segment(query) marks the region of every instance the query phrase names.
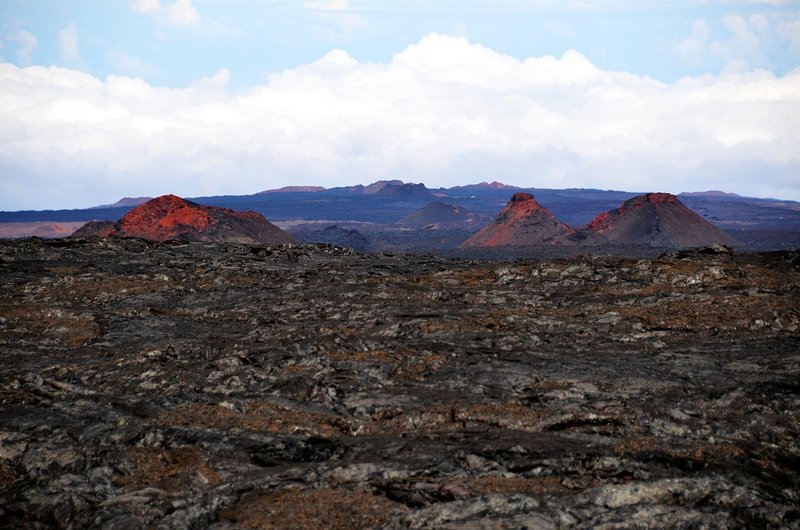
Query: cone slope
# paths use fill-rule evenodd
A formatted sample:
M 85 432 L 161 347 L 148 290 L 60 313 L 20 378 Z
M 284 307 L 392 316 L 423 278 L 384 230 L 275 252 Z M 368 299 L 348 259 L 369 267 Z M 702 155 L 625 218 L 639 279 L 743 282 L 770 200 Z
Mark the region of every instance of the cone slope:
M 501 246 L 577 245 L 590 247 L 597 246 L 646 246 L 673 249 L 722 245 L 731 246 L 737 244 L 736 240 L 682 204 L 675 195 L 664 193 L 648 193 L 625 201 L 619 208 L 602 213 L 584 228 L 575 230 L 557 220 L 550 211 L 538 204 L 534 197 L 526 193 L 516 193 L 494 221 L 460 245 L 461 249 Z
M 573 231 L 570 227 L 558 221 L 550 211 L 539 204 L 533 196 L 527 193 L 516 193 L 491 224 L 485 227 L 461 244 L 459 248 L 465 249 L 478 247 L 513 246 L 526 246 L 556 244 L 562 244 Z
M 653 247 L 674 248 L 703 247 L 717 245 L 733 245 L 737 242 L 730 236 L 682 204 L 675 195 L 664 193 L 648 193 L 625 201 L 620 208 L 599 215 L 581 231 L 587 244 L 600 244 L 645 245 Z
M 133 209 L 111 227 L 106 223 L 91 223 L 75 233 L 78 237 L 92 235 L 103 236 L 135 237 L 157 241 L 174 240 L 273 245 L 271 244 L 296 243 L 295 239 L 276 226 L 270 223 L 259 213 L 248 211 L 238 212 L 225 208 L 200 205 L 173 195 L 165 195 L 151 200 Z

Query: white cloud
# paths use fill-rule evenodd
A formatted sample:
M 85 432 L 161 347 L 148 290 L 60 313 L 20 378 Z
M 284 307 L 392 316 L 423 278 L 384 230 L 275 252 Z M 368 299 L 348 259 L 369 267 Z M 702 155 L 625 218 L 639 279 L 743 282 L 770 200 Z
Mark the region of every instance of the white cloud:
M 758 36 L 752 31 L 748 22 L 744 17 L 736 15 L 727 15 L 723 18 L 723 22 L 733 35 L 734 39 L 739 46 L 746 48 L 755 48 L 758 44 Z
M 191 0 L 176 0 L 170 3 L 162 5 L 160 0 L 133 0 L 130 4 L 134 12 L 145 15 L 149 15 L 177 27 L 195 27 L 199 25 L 201 21 L 201 16 L 193 5 Z
M 343 11 L 349 8 L 348 0 L 324 0 L 322 1 L 313 1 L 304 3 L 303 6 L 308 9 L 324 11 Z
M 214 75 L 201 78 L 200 80 L 192 84 L 191 88 L 203 90 L 214 89 L 224 89 L 229 82 L 231 77 L 228 69 L 222 68 L 215 73 Z
M 59 47 L 63 58 L 65 62 L 74 63 L 80 61 L 79 37 L 77 27 L 73 24 L 69 24 L 59 31 L 58 36 Z
M 155 13 L 160 11 L 162 7 L 159 0 L 134 0 L 130 3 L 132 8 L 135 12 L 143 14 L 151 13 Z
M 750 25 L 754 28 L 756 32 L 761 33 L 767 32 L 770 28 L 770 24 L 769 19 L 765 16 L 761 14 L 753 14 L 748 18 Z
M 124 52 L 109 50 L 106 54 L 107 59 L 112 68 L 115 73 L 140 77 L 145 77 L 156 73 L 156 68 L 152 65 L 144 61 L 137 57 Z
M 755 13 L 746 17 L 739 15 L 725 15 L 720 21 L 721 27 L 715 25 L 713 29 L 706 20 L 698 20 L 693 23 L 691 34 L 684 38 L 671 43 L 672 49 L 685 64 L 695 68 L 718 69 L 722 71 L 744 71 L 756 68 L 771 69 L 782 66 L 777 60 L 787 52 L 785 40 L 791 40 L 792 28 L 785 15 L 767 15 Z M 796 40 L 800 48 L 800 35 Z
M 309 12 L 314 18 L 325 25 L 317 30 L 325 35 L 332 40 L 339 40 L 343 37 L 350 37 L 356 33 L 364 30 L 370 26 L 368 20 L 364 15 L 352 12 L 348 0 L 320 0 L 303 3 L 303 8 Z
M 792 50 L 796 55 L 800 55 L 800 17 L 782 21 L 779 26 L 778 31 L 780 35 L 790 43 Z
M 573 39 L 577 36 L 577 32 L 569 25 L 559 21 L 547 20 L 544 25 L 546 30 L 550 33 L 560 38 Z
M 167 6 L 166 6 L 167 18 L 173 25 L 190 27 L 195 26 L 200 22 L 200 16 L 199 14 L 192 4 L 191 0 L 177 0 Z
M 25 30 L 19 30 L 8 36 L 8 40 L 17 43 L 17 59 L 20 64 L 25 65 L 31 64 L 33 59 L 33 55 L 38 45 L 38 41 L 34 35 Z
M 727 71 L 740 71 L 759 66 L 768 66 L 770 61 L 766 51 L 771 36 L 769 23 L 765 16 L 753 15 L 746 19 L 742 16 L 728 15 L 723 18 L 723 23 L 732 35 L 730 39 L 723 41 L 717 41 L 712 44 L 712 52 L 722 61 Z
M 705 62 L 710 36 L 710 30 L 706 20 L 697 20 L 693 22 L 691 35 L 673 44 L 673 48 L 684 62 L 692 66 L 702 66 Z
M 765 71 L 686 78 L 669 85 L 631 74 L 601 70 L 578 52 L 519 60 L 462 39 L 431 35 L 383 63 L 361 63 L 339 49 L 313 63 L 273 75 L 266 84 L 233 94 L 224 88 L 230 76 L 225 69 L 182 90 L 153 86 L 140 79 L 112 76 L 103 80 L 70 69 L 0 65 L 0 171 L 5 180 L 0 209 L 63 207 L 107 203 L 120 196 L 176 193 L 189 196 L 246 193 L 292 184 L 336 185 L 389 177 L 421 181 L 433 186 L 494 179 L 525 186 L 617 188 L 635 191 L 721 189 L 742 193 L 800 199 L 800 160 L 795 139 L 800 137 L 800 69 L 779 78 Z

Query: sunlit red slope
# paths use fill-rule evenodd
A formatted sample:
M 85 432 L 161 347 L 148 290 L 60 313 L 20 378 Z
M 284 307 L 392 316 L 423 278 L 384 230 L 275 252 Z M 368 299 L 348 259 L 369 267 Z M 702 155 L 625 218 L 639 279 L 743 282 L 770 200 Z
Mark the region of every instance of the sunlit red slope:
M 525 193 L 516 193 L 493 221 L 460 245 L 462 249 L 479 247 L 510 246 L 526 246 L 552 244 L 558 244 L 564 242 L 565 238 L 573 232 L 571 228 L 557 220 L 549 210 L 541 206 L 532 195 Z
M 620 208 L 602 213 L 580 231 L 580 235 L 587 244 L 602 244 L 606 243 L 632 245 L 647 245 L 655 247 L 678 248 L 710 246 L 718 244 L 733 245 L 737 242 L 730 236 L 681 203 L 675 195 L 664 193 L 648 193 L 625 201 Z
M 273 244 L 292 243 L 297 241 L 279 228 L 269 222 L 261 214 L 249 211 L 239 212 L 225 208 L 201 205 L 183 199 L 174 195 L 165 195 L 151 200 L 133 209 L 117 222 L 112 225 L 108 223 L 90 223 L 75 233 L 75 237 L 116 235 L 122 237 L 135 237 L 157 241 L 174 240 L 241 243 L 248 244 Z

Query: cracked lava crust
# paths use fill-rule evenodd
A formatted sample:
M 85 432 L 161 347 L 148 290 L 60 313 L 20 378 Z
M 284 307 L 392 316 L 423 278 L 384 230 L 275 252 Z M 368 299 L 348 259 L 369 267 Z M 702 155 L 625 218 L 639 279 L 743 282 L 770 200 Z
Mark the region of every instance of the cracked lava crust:
M 110 238 L 105 240 L 24 240 L 0 245 L 0 526 L 18 528 L 665 528 L 799 528 L 800 272 L 798 253 L 729 256 L 679 253 L 654 260 L 606 257 L 510 262 L 472 261 L 408 255 L 360 254 L 333 247 L 158 243 Z

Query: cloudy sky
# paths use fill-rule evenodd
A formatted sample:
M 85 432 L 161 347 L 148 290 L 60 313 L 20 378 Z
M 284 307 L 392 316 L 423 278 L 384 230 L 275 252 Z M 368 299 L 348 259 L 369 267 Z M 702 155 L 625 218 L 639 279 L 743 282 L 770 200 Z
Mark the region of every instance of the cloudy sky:
M 242 194 L 293 184 L 333 186 L 396 178 L 435 187 L 495 180 L 527 187 L 577 187 L 672 192 L 720 189 L 747 195 L 800 200 L 800 0 L 435 0 L 320 0 L 303 2 L 240 0 L 0 0 L 0 210 L 83 207 L 112 202 L 123 196 Z

